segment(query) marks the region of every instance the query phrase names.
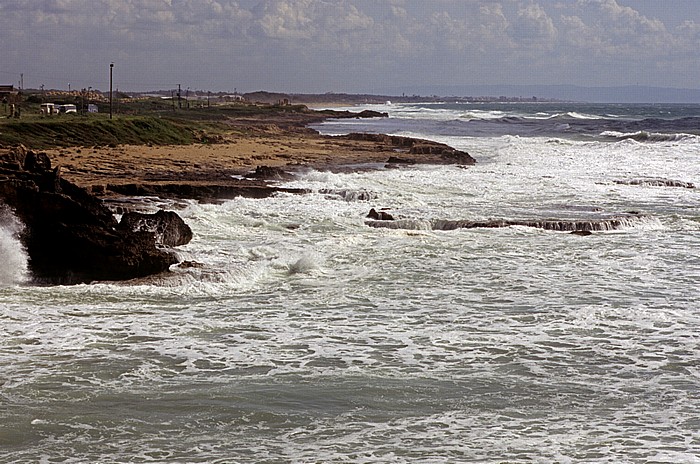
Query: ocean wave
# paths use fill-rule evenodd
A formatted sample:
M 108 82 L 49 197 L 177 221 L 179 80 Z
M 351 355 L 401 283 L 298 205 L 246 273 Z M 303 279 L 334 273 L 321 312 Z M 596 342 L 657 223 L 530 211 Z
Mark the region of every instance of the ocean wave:
M 503 117 L 505 113 L 502 111 L 483 111 L 475 110 L 464 113 L 460 117 L 460 119 L 465 120 L 497 120 Z
M 0 205 L 0 261 L 3 263 L 0 267 L 0 287 L 15 285 L 25 281 L 28 273 L 28 259 L 25 251 L 19 239 L 19 235 L 24 227 L 21 223 L 12 213 L 10 209 L 3 205 Z
M 552 115 L 544 119 L 552 120 L 553 119 L 569 119 L 590 120 L 595 120 L 604 119 L 604 117 L 597 115 L 587 114 L 575 112 L 568 112 L 564 113 L 560 113 Z
M 607 137 L 622 140 L 632 140 L 640 142 L 696 142 L 700 141 L 700 136 L 686 133 L 659 133 L 640 130 L 635 132 L 604 131 L 600 133 L 600 137 Z

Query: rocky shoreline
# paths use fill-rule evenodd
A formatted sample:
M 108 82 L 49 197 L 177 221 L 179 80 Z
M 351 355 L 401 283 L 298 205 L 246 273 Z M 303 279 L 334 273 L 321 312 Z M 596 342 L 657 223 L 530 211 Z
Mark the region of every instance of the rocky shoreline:
M 277 186 L 281 173 L 289 174 L 310 169 L 338 172 L 372 168 L 378 169 L 417 164 L 446 164 L 473 165 L 476 161 L 468 154 L 439 143 L 402 137 L 388 137 L 375 134 L 354 134 L 338 137 L 325 137 L 318 134 L 299 134 L 293 131 L 281 131 L 266 128 L 264 133 L 242 138 L 233 138 L 214 144 L 200 144 L 180 146 L 129 146 L 63 149 L 47 151 L 54 164 L 59 165 L 64 178 L 87 189 L 98 197 L 147 195 L 197 199 L 203 201 L 232 198 L 237 196 L 264 197 L 284 189 Z
M 82 188 L 62 178 L 58 168 L 52 168 L 50 158 L 44 153 L 38 153 L 20 147 L 0 156 L 0 197 L 4 209 L 8 207 L 24 226 L 19 235 L 29 257 L 29 265 L 34 283 L 42 284 L 73 284 L 104 280 L 126 280 L 167 271 L 171 265 L 179 261 L 171 247 L 187 243 L 192 237 L 191 229 L 174 213 L 161 212 L 144 218 L 125 215 L 119 223 L 110 210 L 98 199 Z
M 301 170 L 311 169 L 337 171 L 392 168 L 417 164 L 447 164 L 472 165 L 476 161 L 468 154 L 436 142 L 376 134 L 353 134 L 337 137 L 326 137 L 304 127 L 307 120 L 284 120 L 231 121 L 238 131 L 213 143 L 178 146 L 153 146 L 81 147 L 35 152 L 20 146 L 0 154 L 0 204 L 7 208 L 25 225 L 20 237 L 29 257 L 29 266 L 34 282 L 40 284 L 70 284 L 134 279 L 164 272 L 180 261 L 174 248 L 189 242 L 193 233 L 176 213 L 163 211 L 150 215 L 125 210 L 119 223 L 107 201 L 122 197 L 151 196 L 173 199 L 193 199 L 201 201 L 219 201 L 240 196 L 260 198 L 279 192 L 302 194 L 307 191 L 282 187 L 277 183 Z M 378 117 L 374 113 L 359 116 Z

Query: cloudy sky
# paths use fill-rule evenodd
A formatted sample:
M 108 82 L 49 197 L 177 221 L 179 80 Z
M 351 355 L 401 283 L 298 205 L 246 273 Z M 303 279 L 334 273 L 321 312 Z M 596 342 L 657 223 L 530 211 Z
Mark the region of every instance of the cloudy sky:
M 631 85 L 699 89 L 700 85 L 700 0 L 162 0 L 0 0 L 0 83 L 18 84 L 22 73 L 25 88 L 92 88 L 109 89 L 109 63 L 113 61 L 115 87 L 137 91 L 175 88 L 179 83 L 184 88 L 246 92 L 258 90 L 325 93 L 330 92 L 409 94 L 447 87 L 492 84 L 568 84 L 593 87 Z

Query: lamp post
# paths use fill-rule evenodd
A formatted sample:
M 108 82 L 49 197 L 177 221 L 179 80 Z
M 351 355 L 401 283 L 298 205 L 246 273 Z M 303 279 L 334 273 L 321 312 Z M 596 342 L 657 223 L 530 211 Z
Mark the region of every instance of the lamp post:
M 110 121 L 113 117 L 113 94 L 112 90 L 113 78 L 112 80 L 114 63 L 110 63 L 110 91 L 109 95 L 110 113 Z

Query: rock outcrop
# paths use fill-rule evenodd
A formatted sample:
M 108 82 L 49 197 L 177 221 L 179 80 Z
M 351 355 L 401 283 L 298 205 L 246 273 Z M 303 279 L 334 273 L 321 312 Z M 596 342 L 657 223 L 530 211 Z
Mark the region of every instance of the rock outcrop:
M 553 231 L 568 232 L 575 232 L 580 235 L 585 235 L 589 232 L 598 231 L 610 231 L 630 227 L 649 221 L 649 217 L 635 212 L 622 213 L 614 216 L 575 220 L 571 219 L 538 219 L 526 220 L 504 219 L 478 220 L 446 220 L 436 219 L 428 220 L 396 218 L 389 213 L 378 211 L 372 208 L 367 216 L 366 225 L 375 228 L 380 228 L 414 230 L 433 230 L 448 231 L 460 229 L 489 228 L 502 228 L 514 226 L 520 226 L 536 228 Z
M 697 187 L 692 183 L 678 180 L 661 178 L 634 178 L 636 179 L 619 180 L 615 180 L 614 183 L 625 185 L 631 185 L 653 187 L 665 187 L 682 188 L 693 189 Z
M 352 133 L 341 137 L 351 140 L 355 140 L 375 142 L 384 146 L 392 146 L 402 155 L 389 158 L 387 163 L 391 164 L 395 163 L 406 164 L 426 163 L 439 164 L 474 165 L 477 161 L 467 153 L 456 149 L 442 143 L 408 137 L 379 134 L 365 133 Z M 412 157 L 405 155 L 415 155 Z
M 260 179 L 264 180 L 273 181 L 287 180 L 292 178 L 294 176 L 292 174 L 279 167 L 265 166 L 257 166 L 253 172 L 249 173 L 244 177 L 254 179 Z
M 120 227 L 109 209 L 104 206 L 101 201 L 83 189 L 61 178 L 59 168 L 52 169 L 49 157 L 45 154 L 28 151 L 21 146 L 0 157 L 0 201 L 10 207 L 25 227 L 20 237 L 29 257 L 29 266 L 32 276 L 37 283 L 48 284 L 71 284 L 103 280 L 125 280 L 149 275 L 165 271 L 178 260 L 173 251 L 157 246 L 156 235 L 152 231 L 131 230 L 127 227 Z M 182 237 L 178 242 L 183 243 Z
M 130 232 L 149 232 L 154 234 L 156 245 L 170 247 L 174 247 L 186 244 L 190 242 L 193 236 L 191 228 L 185 223 L 179 215 L 171 211 L 161 210 L 152 214 L 136 212 L 128 212 L 122 215 L 118 228 Z

